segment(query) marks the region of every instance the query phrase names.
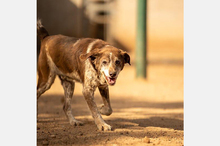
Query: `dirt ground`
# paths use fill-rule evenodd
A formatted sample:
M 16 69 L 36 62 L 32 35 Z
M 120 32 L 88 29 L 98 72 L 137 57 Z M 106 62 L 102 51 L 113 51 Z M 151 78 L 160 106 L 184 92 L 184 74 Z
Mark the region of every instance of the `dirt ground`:
M 183 105 L 183 64 L 178 62 L 172 63 L 149 63 L 147 73 L 148 77 L 146 81 L 140 80 L 135 80 L 135 70 L 134 65 L 130 66 L 127 64 L 119 76 L 115 86 L 110 87 L 110 98 L 113 111 L 112 115 L 108 116 L 103 116 L 103 119 L 112 126 L 113 130 L 108 132 L 98 131 L 85 100 L 82 94 L 82 85 L 77 82 L 72 102 L 72 107 L 73 113 L 76 119 L 84 122 L 84 126 L 75 127 L 70 125 L 62 109 L 63 90 L 58 77 L 55 81 L 51 89 L 41 96 L 39 100 L 39 116 L 37 126 L 37 145 L 110 145 L 114 146 L 127 145 L 139 145 L 137 146 L 147 145 L 151 146 L 154 145 L 158 146 L 162 145 L 175 146 L 180 146 L 184 145 L 184 124 L 183 126 L 184 120 L 183 116 L 184 112 Z M 98 106 L 103 103 L 97 89 L 95 95 L 95 99 Z

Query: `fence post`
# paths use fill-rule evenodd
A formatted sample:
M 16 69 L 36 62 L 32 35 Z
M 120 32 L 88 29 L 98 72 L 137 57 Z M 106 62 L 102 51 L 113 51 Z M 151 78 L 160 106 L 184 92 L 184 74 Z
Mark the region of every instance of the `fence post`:
M 138 0 L 137 17 L 137 28 L 136 45 L 136 78 L 143 78 L 145 79 L 147 77 L 146 72 L 147 67 L 146 66 L 146 0 Z

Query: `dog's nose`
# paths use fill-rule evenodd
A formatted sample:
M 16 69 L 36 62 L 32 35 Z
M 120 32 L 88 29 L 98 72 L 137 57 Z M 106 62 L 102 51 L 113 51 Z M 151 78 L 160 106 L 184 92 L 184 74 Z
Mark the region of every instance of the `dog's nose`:
M 109 74 L 111 77 L 115 77 L 116 76 L 116 72 L 109 72 Z

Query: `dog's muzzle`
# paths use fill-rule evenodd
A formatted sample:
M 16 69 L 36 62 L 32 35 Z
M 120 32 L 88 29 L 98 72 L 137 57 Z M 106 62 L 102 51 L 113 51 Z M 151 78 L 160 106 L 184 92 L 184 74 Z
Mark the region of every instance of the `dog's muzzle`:
M 117 77 L 110 77 L 106 76 L 104 72 L 101 73 L 104 75 L 104 76 L 107 83 L 108 84 L 112 86 L 116 83 L 116 81 Z

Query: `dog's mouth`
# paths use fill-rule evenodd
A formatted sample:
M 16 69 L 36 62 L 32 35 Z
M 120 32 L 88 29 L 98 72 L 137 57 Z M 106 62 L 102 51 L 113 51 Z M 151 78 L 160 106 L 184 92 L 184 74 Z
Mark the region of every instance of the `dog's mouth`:
M 116 82 L 117 77 L 111 78 L 113 77 L 107 77 L 104 72 L 103 73 L 105 77 L 106 82 L 110 85 L 114 85 Z

